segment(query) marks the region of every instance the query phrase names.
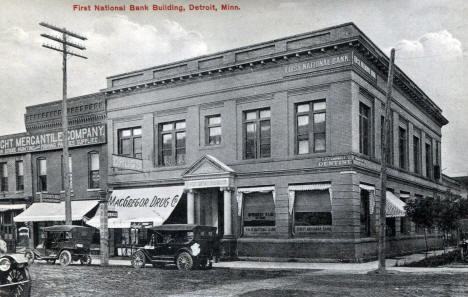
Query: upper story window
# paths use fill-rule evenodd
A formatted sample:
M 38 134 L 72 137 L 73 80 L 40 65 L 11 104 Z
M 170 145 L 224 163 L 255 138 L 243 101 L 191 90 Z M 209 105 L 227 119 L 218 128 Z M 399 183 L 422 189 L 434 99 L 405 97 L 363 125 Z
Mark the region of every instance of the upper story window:
M 271 123 L 270 119 L 271 117 L 270 108 L 262 109 L 245 111 L 243 115 L 244 148 L 244 159 L 266 158 L 271 156 Z
M 38 182 L 37 187 L 37 191 L 40 192 L 47 191 L 47 162 L 46 158 L 41 158 L 37 159 L 37 178 Z
M 160 154 L 159 163 L 162 166 L 172 166 L 185 164 L 186 146 L 186 124 L 185 120 L 181 121 L 177 121 L 173 122 L 163 123 L 159 125 L 159 156 Z
M 8 169 L 6 161 L 5 163 L 0 163 L 0 183 L 1 181 L 0 190 L 3 192 L 8 191 Z
M 307 154 L 313 152 L 324 152 L 326 149 L 326 101 L 315 101 L 313 102 L 303 103 L 296 105 L 296 150 L 297 154 Z
M 89 153 L 88 154 L 88 188 L 91 189 L 98 189 L 100 186 L 100 174 L 99 169 L 100 171 L 99 153 L 97 152 L 91 152 Z
M 413 155 L 414 171 L 415 173 L 420 174 L 421 172 L 421 145 L 419 137 L 414 135 L 413 138 Z
M 141 138 L 142 132 L 141 127 L 130 128 L 122 129 L 118 130 L 118 154 L 120 155 L 142 159 L 142 145 Z
M 221 143 L 222 137 L 221 119 L 221 115 L 215 115 L 211 116 L 207 116 L 205 119 L 205 141 L 206 145 L 217 145 Z
M 407 169 L 407 130 L 404 128 L 400 126 L 399 129 L 399 167 L 403 169 Z
M 433 178 L 432 173 L 432 162 L 433 164 L 432 157 L 432 139 L 428 137 L 426 137 L 425 150 L 425 156 L 426 172 L 426 177 L 431 179 Z
M 372 121 L 371 120 L 371 108 L 361 102 L 359 105 L 359 129 L 360 149 L 360 153 L 370 156 L 372 152 L 372 136 L 371 130 L 372 132 L 371 125 Z
M 16 184 L 16 190 L 19 191 L 23 191 L 24 189 L 24 164 L 22 160 L 20 160 L 15 162 L 15 166 Z

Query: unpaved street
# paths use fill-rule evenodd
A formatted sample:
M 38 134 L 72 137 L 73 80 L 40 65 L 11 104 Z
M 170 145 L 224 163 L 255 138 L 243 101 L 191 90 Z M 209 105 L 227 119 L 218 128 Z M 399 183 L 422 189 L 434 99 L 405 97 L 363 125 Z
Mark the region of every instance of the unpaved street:
M 358 274 L 324 274 L 320 271 L 281 271 L 226 269 L 216 269 L 205 271 L 199 271 L 181 272 L 172 268 L 158 269 L 148 267 L 139 271 L 132 268 L 115 266 L 104 268 L 97 266 L 86 266 L 74 265 L 64 268 L 58 265 L 50 265 L 38 263 L 31 266 L 31 273 L 34 281 L 32 296 L 36 297 L 81 296 L 85 297 L 96 296 L 142 297 L 157 296 L 241 296 L 246 297 L 285 296 L 392 296 L 468 296 L 468 274 L 431 274 L 399 273 L 386 276 Z

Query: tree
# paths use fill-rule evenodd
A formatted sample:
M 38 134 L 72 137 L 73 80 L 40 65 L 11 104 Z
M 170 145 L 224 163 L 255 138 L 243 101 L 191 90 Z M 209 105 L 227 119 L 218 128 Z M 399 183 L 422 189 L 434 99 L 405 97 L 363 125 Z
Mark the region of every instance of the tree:
M 434 219 L 434 223 L 443 233 L 443 239 L 444 250 L 447 245 L 448 234 L 458 229 L 461 212 L 459 200 L 460 200 L 460 196 L 454 194 L 448 190 L 445 194 L 445 197 L 437 197 L 434 201 L 434 206 L 436 211 Z
M 413 199 L 408 201 L 405 207 L 406 213 L 409 218 L 417 225 L 424 228 L 424 237 L 425 241 L 426 253 L 428 252 L 427 229 L 434 227 L 436 214 L 436 211 L 434 198 L 430 197 L 420 199 Z

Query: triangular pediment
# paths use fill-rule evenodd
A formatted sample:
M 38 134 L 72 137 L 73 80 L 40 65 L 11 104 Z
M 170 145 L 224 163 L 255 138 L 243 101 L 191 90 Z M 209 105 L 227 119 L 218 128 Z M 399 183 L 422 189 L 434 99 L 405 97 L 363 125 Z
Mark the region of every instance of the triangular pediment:
M 206 155 L 201 158 L 192 164 L 192 165 L 188 170 L 184 172 L 183 176 L 189 176 L 204 175 L 202 176 L 211 175 L 230 174 L 234 173 L 234 170 L 216 158 L 210 155 Z

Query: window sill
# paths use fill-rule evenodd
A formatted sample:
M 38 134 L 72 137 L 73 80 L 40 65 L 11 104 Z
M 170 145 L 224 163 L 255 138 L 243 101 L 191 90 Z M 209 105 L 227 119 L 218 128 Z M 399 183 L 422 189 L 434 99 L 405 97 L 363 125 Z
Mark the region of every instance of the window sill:
M 99 188 L 94 188 L 92 189 L 87 189 L 87 192 L 94 192 L 101 191 L 101 189 Z
M 224 148 L 225 146 L 222 142 L 221 144 L 215 145 L 206 145 L 200 146 L 200 150 L 208 150 L 217 149 Z

